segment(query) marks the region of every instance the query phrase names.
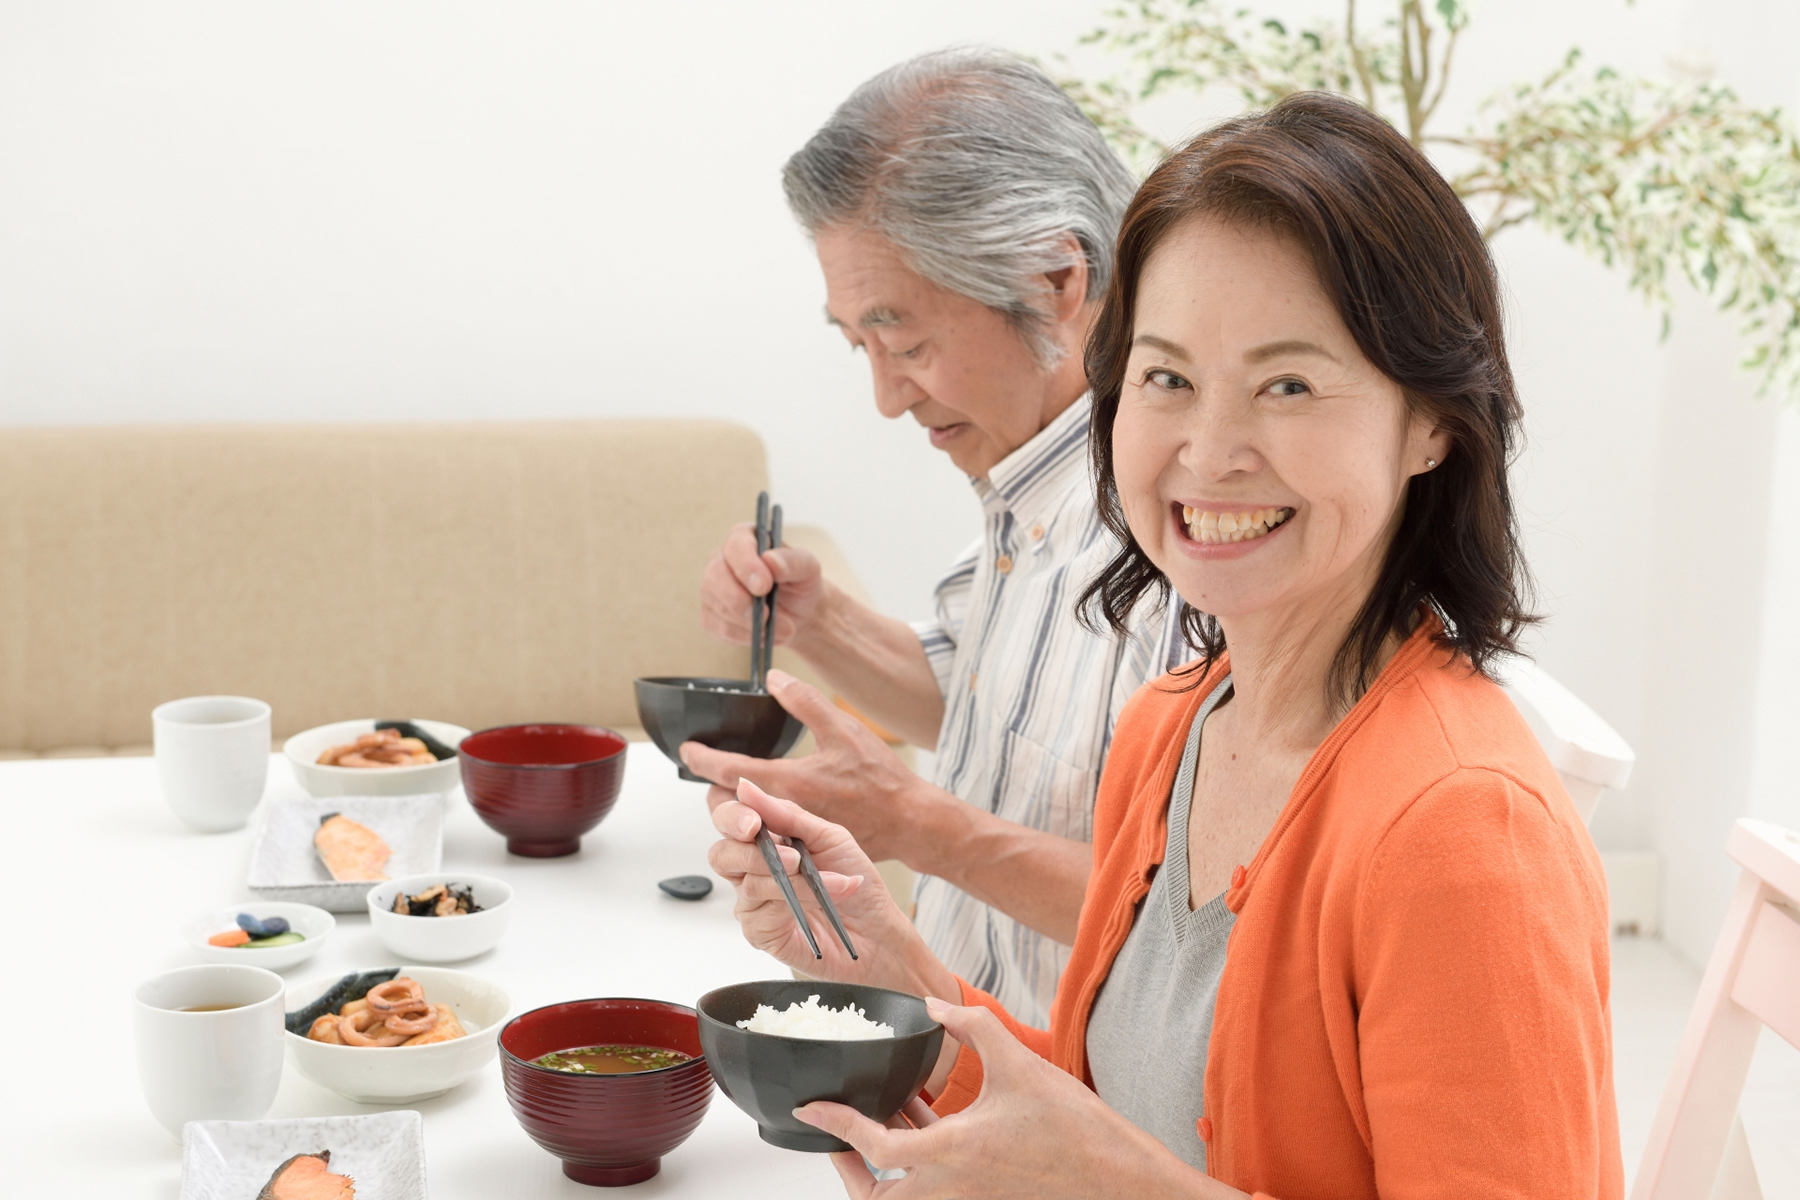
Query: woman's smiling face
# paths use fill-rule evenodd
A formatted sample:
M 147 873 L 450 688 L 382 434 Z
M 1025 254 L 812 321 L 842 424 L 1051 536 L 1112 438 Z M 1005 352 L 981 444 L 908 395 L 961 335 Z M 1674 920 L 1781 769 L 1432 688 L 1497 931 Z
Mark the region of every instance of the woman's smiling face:
M 1401 388 L 1366 359 L 1322 286 L 1304 246 L 1274 231 L 1201 216 L 1174 227 L 1150 256 L 1139 279 L 1131 349 L 1113 432 L 1115 471 L 1122 508 L 1139 545 L 1189 604 L 1224 621 L 1322 606 L 1348 620 L 1373 584 L 1402 509 L 1408 478 L 1447 456 L 1449 437 L 1409 410 Z

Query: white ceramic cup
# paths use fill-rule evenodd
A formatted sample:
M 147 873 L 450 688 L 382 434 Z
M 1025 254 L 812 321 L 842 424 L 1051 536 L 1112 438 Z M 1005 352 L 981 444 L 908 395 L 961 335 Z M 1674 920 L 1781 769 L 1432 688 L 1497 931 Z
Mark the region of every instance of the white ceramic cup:
M 243 828 L 264 791 L 271 753 L 271 709 L 267 703 L 246 697 L 202 696 L 168 702 L 153 709 L 154 750 L 163 795 L 180 819 L 199 832 L 221 832 Z
M 198 1119 L 257 1120 L 265 1115 L 273 1103 L 281 1081 L 285 1037 L 284 982 L 277 974 L 259 967 L 213 964 L 174 969 L 151 979 L 138 987 L 133 1003 L 136 1052 L 142 1088 L 152 1115 L 179 1140 L 185 1122 Z M 214 1011 L 183 1010 L 221 1005 L 232 1006 Z

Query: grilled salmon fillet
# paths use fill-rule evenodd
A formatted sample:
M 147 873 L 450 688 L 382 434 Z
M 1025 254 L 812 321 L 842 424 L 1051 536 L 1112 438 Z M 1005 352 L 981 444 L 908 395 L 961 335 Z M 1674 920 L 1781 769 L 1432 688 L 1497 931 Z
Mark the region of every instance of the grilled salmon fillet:
M 331 1173 L 329 1169 L 330 1150 L 322 1150 L 314 1154 L 295 1155 L 281 1164 L 258 1195 L 256 1200 L 355 1200 L 354 1182 L 348 1177 Z
M 338 881 L 380 881 L 388 878 L 383 869 L 390 858 L 390 849 L 381 837 L 368 828 L 334 812 L 323 818 L 313 840 L 319 856 L 334 879 Z

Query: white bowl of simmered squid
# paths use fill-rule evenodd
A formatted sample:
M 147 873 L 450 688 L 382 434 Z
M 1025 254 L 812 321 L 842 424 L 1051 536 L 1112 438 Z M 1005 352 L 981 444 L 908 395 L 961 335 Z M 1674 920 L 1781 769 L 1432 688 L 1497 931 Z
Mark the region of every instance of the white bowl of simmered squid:
M 355 743 L 359 737 L 375 732 L 376 719 L 366 718 L 319 726 L 291 736 L 283 743 L 283 752 L 299 784 L 314 797 L 448 793 L 461 784 L 460 765 L 456 756 L 412 765 L 354 767 L 320 764 L 320 756 Z M 413 723 L 452 750 L 471 732 L 463 727 L 440 721 L 413 719 Z
M 286 1038 L 289 1060 L 305 1078 L 354 1102 L 373 1104 L 412 1103 L 445 1093 L 480 1072 L 495 1057 L 497 1035 L 509 1016 L 510 997 L 488 979 L 441 967 L 405 966 L 314 979 L 288 987 L 286 1005 L 290 1017 L 329 1002 L 337 1025 L 350 1020 L 354 1027 L 340 1036 L 341 1028 L 319 1028 L 317 1019 L 290 1025 Z M 356 992 L 373 977 L 395 1016 L 357 1015 L 357 999 L 367 1003 L 376 998 Z M 426 1027 L 416 1002 L 408 1002 L 415 991 L 424 1004 L 449 1010 Z M 406 1031 L 404 1038 L 386 1027 L 387 1018 Z M 462 1032 L 453 1036 L 446 1014 Z

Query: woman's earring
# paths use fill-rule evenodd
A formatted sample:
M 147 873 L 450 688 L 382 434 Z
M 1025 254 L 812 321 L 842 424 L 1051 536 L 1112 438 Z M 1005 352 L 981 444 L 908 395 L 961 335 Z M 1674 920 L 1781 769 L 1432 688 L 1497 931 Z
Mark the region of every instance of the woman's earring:
M 1434 459 L 1428 458 L 1426 461 L 1426 466 L 1428 470 L 1433 469 L 1438 465 L 1438 461 Z

